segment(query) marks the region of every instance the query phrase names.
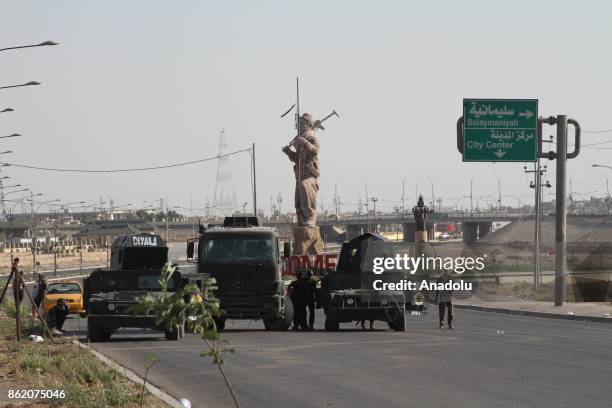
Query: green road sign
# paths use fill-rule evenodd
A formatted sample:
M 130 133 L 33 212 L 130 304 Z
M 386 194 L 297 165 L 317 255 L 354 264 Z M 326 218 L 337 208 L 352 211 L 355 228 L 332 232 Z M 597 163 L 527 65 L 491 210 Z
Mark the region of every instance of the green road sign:
M 513 99 L 464 99 L 463 104 L 463 162 L 517 162 L 536 161 L 538 139 L 537 130 L 538 108 L 538 99 L 519 100 Z

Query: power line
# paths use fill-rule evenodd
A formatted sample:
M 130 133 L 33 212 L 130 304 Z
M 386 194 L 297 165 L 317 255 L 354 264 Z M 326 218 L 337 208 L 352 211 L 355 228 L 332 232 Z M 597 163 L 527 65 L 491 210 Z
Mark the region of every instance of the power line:
M 582 130 L 583 133 L 597 134 L 598 133 L 607 133 L 612 132 L 612 129 L 607 129 L 609 130 Z
M 593 146 L 598 145 L 612 143 L 612 140 L 607 140 L 609 141 L 604 141 L 595 143 L 581 144 L 581 147 Z
M 202 159 L 166 165 L 137 168 L 117 169 L 98 170 L 78 169 L 66 169 L 42 167 L 22 164 L 3 162 L 2 163 L 10 166 L 43 171 L 65 172 L 86 173 L 107 173 L 132 172 L 154 170 L 172 168 L 190 165 L 218 159 L 244 152 L 249 152 L 252 148 L 247 148 L 225 154 L 215 156 Z

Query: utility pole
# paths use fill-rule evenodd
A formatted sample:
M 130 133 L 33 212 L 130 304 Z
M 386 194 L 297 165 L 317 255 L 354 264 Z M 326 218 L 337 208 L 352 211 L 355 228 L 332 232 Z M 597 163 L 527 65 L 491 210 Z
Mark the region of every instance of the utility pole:
M 257 195 L 256 174 L 256 164 L 255 147 L 255 143 L 252 143 L 252 162 L 253 184 L 253 208 L 254 216 L 257 216 Z
M 556 228 L 555 239 L 556 243 L 555 262 L 555 306 L 562 306 L 565 298 L 566 251 L 566 217 L 567 213 L 566 202 L 566 176 L 567 154 L 567 130 L 568 120 L 566 115 L 559 115 L 556 117 L 557 133 L 556 172 Z M 580 132 L 577 127 L 576 132 Z M 578 145 L 575 149 L 579 149 Z
M 473 175 L 470 180 L 470 209 L 471 215 L 473 218 Z
M 405 178 L 406 177 L 402 178 L 402 218 L 406 217 L 405 216 Z
M 572 178 L 570 177 L 569 183 L 570 189 L 570 193 L 569 197 L 570 203 L 570 215 L 574 215 L 575 214 L 574 209 L 574 199 L 572 183 Z
M 495 176 L 497 177 L 498 193 L 498 209 L 499 215 L 501 215 L 502 209 L 502 200 L 501 189 L 501 185 L 499 176 Z
M 608 179 L 606 175 L 606 189 L 607 193 L 606 200 L 606 206 L 607 210 L 606 215 L 610 216 L 610 193 Z
M 58 236 L 58 224 L 54 225 L 54 236 L 55 240 L 54 245 L 54 265 L 53 276 L 56 277 L 57 275 L 57 264 Z
M 165 237 L 166 243 L 168 242 L 169 234 L 169 214 L 168 201 L 166 197 L 165 202 L 165 226 Z
M 436 200 L 435 202 L 434 187 L 433 180 L 429 177 L 428 177 L 430 181 L 431 189 L 432 202 L 432 206 L 433 210 L 435 210 L 435 206 Z
M 20 341 L 21 333 L 21 324 L 20 311 L 21 301 L 20 296 L 19 289 L 21 285 L 21 274 L 18 270 L 18 258 L 15 258 L 12 265 L 13 281 L 14 286 L 13 291 L 15 305 L 16 319 L 16 339 L 18 343 Z M 9 282 L 7 281 L 7 287 Z
M 337 185 L 337 181 L 334 186 L 334 199 L 335 215 L 335 219 L 338 220 L 338 200 Z

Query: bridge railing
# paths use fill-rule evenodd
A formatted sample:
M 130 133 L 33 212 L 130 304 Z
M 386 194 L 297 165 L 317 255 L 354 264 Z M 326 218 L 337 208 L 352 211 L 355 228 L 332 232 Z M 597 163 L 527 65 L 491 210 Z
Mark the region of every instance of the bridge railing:
M 323 216 L 319 216 L 319 222 L 347 222 L 345 221 L 369 223 L 380 221 L 412 222 L 413 218 L 412 214 L 406 214 L 378 214 L 375 216 L 366 217 L 362 215 L 353 215 L 331 216 L 327 217 Z M 532 215 L 527 213 L 497 213 L 499 212 L 485 213 L 456 212 L 454 213 L 432 213 L 428 216 L 430 220 L 451 219 L 455 219 L 459 220 L 464 219 L 501 219 L 499 220 L 515 219 Z

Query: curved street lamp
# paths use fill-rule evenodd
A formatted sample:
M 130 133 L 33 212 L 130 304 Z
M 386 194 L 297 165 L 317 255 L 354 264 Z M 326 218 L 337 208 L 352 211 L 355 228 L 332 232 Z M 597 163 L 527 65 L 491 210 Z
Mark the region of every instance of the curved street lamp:
M 0 112 L 1 113 L 9 112 L 13 112 L 15 110 L 12 108 L 8 107 L 6 108 L 1 111 Z
M 21 135 L 16 133 L 12 133 L 14 134 L 4 136 L 0 136 L 0 138 L 6 138 L 21 137 Z
M 23 84 L 6 86 L 0 87 L 0 89 L 4 89 L 20 87 L 29 86 L 34 86 L 39 85 L 42 83 L 35 81 L 30 81 L 28 82 Z
M 29 191 L 29 188 L 26 188 L 24 189 L 13 191 L 3 193 L 4 196 L 6 196 L 10 194 L 21 192 Z M 42 193 L 38 193 L 41 195 L 42 195 Z M 38 195 L 37 193 L 36 195 Z M 24 198 L 26 198 L 25 196 Z
M 596 164 L 592 164 L 592 168 L 593 167 L 605 168 L 612 169 L 612 166 L 604 165 Z
M 58 45 L 60 44 L 53 41 L 44 41 L 44 42 L 36 44 L 26 45 L 22 46 L 18 46 L 2 48 L 1 47 L 0 51 L 12 50 L 16 49 L 29 48 L 45 46 L 53 46 Z

